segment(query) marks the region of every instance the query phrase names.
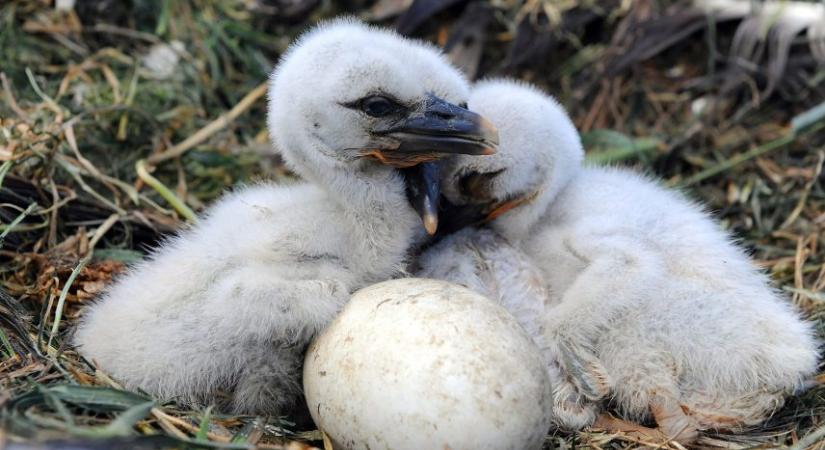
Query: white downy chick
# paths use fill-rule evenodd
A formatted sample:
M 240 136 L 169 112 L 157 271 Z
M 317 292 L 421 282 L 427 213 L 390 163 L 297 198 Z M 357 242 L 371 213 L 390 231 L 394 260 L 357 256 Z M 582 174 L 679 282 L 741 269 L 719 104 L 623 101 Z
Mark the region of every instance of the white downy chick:
M 451 203 L 485 214 L 500 249 L 484 255 L 455 249 L 473 239 L 461 234 L 430 249 L 420 260 L 428 275 L 468 285 L 488 283 L 480 292 L 488 294 L 501 286 L 489 286 L 508 272 L 524 272 L 523 265 L 536 264 L 548 296 L 542 324 L 544 345 L 553 386 L 555 422 L 562 428 L 579 429 L 592 424 L 610 399 L 624 416 L 636 422 L 654 418 L 660 430 L 651 430 L 602 415 L 594 425 L 691 442 L 702 429 L 737 429 L 762 422 L 817 369 L 818 347 L 810 324 L 802 320 L 785 298 L 769 286 L 769 280 L 698 205 L 627 169 L 580 166 L 583 153 L 578 133 L 562 108 L 552 99 L 527 85 L 506 81 L 486 81 L 474 87 L 468 107 L 491 120 L 499 129 L 501 143 L 497 155 L 475 159 L 457 157 L 444 176 L 444 193 Z M 500 259 L 487 266 L 478 263 L 497 256 L 510 253 L 513 269 Z M 509 287 L 522 302 L 544 303 L 534 298 L 522 296 L 523 289 Z M 507 291 L 495 294 L 506 299 Z
M 455 105 L 466 100 L 469 90 L 466 80 L 432 47 L 349 19 L 325 23 L 301 37 L 287 52 L 273 74 L 270 84 L 268 126 L 275 146 L 290 167 L 310 183 L 287 185 L 261 184 L 225 196 L 191 228 L 168 240 L 147 260 L 133 268 L 86 311 L 74 339 L 81 353 L 132 389 L 141 389 L 159 397 L 200 404 L 217 403 L 242 413 L 279 414 L 300 400 L 300 370 L 303 352 L 310 339 L 330 321 L 355 289 L 396 276 L 404 267 L 409 247 L 425 233 L 405 191 L 414 178 L 400 169 L 453 152 L 489 153 L 494 146 L 495 132 L 483 118 Z

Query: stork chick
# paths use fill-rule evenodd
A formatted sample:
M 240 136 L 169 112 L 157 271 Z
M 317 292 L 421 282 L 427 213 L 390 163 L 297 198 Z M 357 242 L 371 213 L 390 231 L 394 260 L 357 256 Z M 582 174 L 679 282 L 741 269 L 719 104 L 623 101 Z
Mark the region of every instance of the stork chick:
M 817 369 L 818 345 L 811 329 L 734 243 L 696 204 L 634 172 L 617 168 L 581 167 L 583 153 L 578 133 L 559 104 L 533 87 L 506 81 L 487 81 L 475 86 L 469 102 L 470 109 L 491 119 L 500 131 L 501 144 L 497 155 L 476 160 L 457 156 L 444 173 L 444 194 L 450 202 L 486 220 L 499 248 L 492 255 L 508 253 L 514 261 L 508 270 L 506 263 L 478 264 L 491 257 L 489 250 L 474 254 L 460 249 L 468 243 L 467 234 L 447 239 L 421 256 L 428 275 L 470 285 L 488 283 L 481 291 L 514 289 L 522 310 L 546 306 L 541 322 L 543 344 L 553 385 L 555 422 L 562 428 L 578 429 L 591 425 L 690 442 L 704 429 L 735 430 L 762 422 Z M 521 295 L 527 289 L 508 287 L 498 282 L 509 273 L 522 272 L 525 265 L 534 264 L 543 279 L 547 299 Z M 659 430 L 652 430 L 600 414 L 609 398 L 624 416 L 634 421 L 655 420 Z M 463 276 L 455 267 L 474 268 Z M 506 299 L 507 291 L 495 294 Z M 473 243 L 476 248 L 491 248 Z
M 469 94 L 466 81 L 434 48 L 348 19 L 323 24 L 300 38 L 284 56 L 272 76 L 269 92 L 268 125 L 273 144 L 291 168 L 309 182 L 290 186 L 267 184 L 248 187 L 223 197 L 193 227 L 162 245 L 149 260 L 137 265 L 86 311 L 74 338 L 81 353 L 133 389 L 142 389 L 156 396 L 195 404 L 218 403 L 240 413 L 275 414 L 284 412 L 300 398 L 300 367 L 305 346 L 336 314 L 355 289 L 393 277 L 403 269 L 408 250 L 423 234 L 420 220 L 407 198 L 408 185 L 423 182 L 398 168 L 437 159 L 447 153 L 490 153 L 495 146 L 496 132 L 483 118 L 459 106 Z M 433 211 L 423 206 L 425 220 Z M 429 186 L 438 180 L 422 180 Z

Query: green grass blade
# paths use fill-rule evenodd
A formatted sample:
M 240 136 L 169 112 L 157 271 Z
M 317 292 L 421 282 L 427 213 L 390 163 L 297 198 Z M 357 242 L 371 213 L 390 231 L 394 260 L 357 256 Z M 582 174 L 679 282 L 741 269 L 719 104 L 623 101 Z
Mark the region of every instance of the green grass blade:
M 208 441 L 208 435 L 209 423 L 211 418 L 211 414 L 212 406 L 209 406 L 204 413 L 203 417 L 201 420 L 198 431 L 195 437 L 196 441 Z
M 96 386 L 88 386 L 64 384 L 50 387 L 49 391 L 65 402 L 73 404 L 99 412 L 105 412 L 122 411 L 151 401 L 150 398 L 131 392 Z

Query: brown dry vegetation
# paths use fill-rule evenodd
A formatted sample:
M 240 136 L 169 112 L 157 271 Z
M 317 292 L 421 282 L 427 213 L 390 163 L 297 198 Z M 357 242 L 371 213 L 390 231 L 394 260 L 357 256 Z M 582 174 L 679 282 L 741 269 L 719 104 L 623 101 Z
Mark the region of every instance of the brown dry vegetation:
M 276 158 L 259 156 L 267 143 L 262 96 L 268 71 L 295 35 L 318 20 L 347 12 L 438 43 L 472 76 L 507 75 L 537 83 L 568 107 L 594 162 L 636 165 L 707 205 L 717 219 L 743 243 L 794 303 L 825 332 L 825 174 L 825 63 L 822 55 L 778 16 L 755 24 L 746 15 L 705 14 L 686 2 L 549 0 L 420 1 L 206 0 L 79 0 L 73 10 L 58 11 L 49 0 L 7 0 L 0 2 L 0 308 L 0 447 L 27 448 L 25 442 L 50 439 L 84 441 L 82 448 L 250 448 L 300 448 L 323 445 L 317 432 L 297 429 L 288 417 L 235 417 L 156 402 L 140 394 L 127 392 L 67 346 L 67 337 L 82 308 L 121 270 L 228 188 L 253 179 L 290 177 Z M 818 376 L 807 392 L 793 399 L 764 426 L 742 435 L 704 435 L 702 445 L 734 448 L 793 445 L 797 448 L 825 448 L 825 375 Z M 628 437 L 594 432 L 548 435 L 547 447 L 623 448 L 644 445 Z M 179 61 L 170 74 L 159 73 L 144 62 L 149 51 L 178 40 L 169 50 Z

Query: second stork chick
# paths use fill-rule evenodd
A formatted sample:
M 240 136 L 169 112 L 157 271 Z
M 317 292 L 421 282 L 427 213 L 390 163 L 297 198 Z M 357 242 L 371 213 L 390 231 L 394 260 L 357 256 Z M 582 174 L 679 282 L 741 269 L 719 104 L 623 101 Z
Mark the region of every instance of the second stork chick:
M 504 299 L 513 288 L 519 311 L 544 306 L 541 336 L 554 389 L 554 418 L 559 427 L 577 429 L 591 425 L 692 442 L 704 428 L 735 430 L 762 422 L 817 369 L 818 347 L 810 324 L 802 320 L 785 298 L 769 286 L 767 278 L 699 206 L 648 178 L 624 169 L 581 166 L 583 151 L 577 131 L 559 104 L 533 87 L 506 81 L 489 81 L 475 86 L 468 107 L 490 119 L 499 128 L 501 144 L 497 155 L 476 160 L 458 156 L 445 174 L 444 193 L 450 202 L 489 220 L 490 235 L 479 238 L 462 234 L 448 239 L 427 251 L 420 260 L 427 275 L 481 288 Z M 541 274 L 542 286 L 533 288 L 533 276 L 527 276 L 528 288 L 509 287 L 500 281 L 530 265 Z M 635 421 L 655 420 L 659 430 L 651 430 L 602 415 L 606 401 L 611 399 L 625 417 Z M 482 243 L 490 239 L 498 240 L 498 249 Z M 509 268 L 503 257 L 514 259 Z

